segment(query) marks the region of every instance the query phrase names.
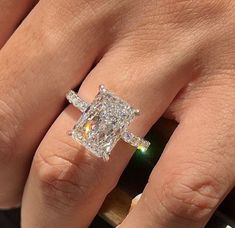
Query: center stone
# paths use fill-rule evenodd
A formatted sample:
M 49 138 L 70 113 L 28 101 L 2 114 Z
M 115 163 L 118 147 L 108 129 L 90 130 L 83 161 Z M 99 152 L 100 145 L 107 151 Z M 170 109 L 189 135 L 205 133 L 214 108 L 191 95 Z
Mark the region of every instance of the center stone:
M 94 100 L 91 104 L 83 114 L 74 127 L 72 131 L 72 135 L 75 140 L 80 142 L 86 148 L 97 156 L 106 159 L 108 159 L 111 151 L 121 137 L 121 133 L 126 130 L 128 126 L 135 116 L 135 112 L 136 110 L 127 103 L 107 90 L 103 89 L 96 96 Z

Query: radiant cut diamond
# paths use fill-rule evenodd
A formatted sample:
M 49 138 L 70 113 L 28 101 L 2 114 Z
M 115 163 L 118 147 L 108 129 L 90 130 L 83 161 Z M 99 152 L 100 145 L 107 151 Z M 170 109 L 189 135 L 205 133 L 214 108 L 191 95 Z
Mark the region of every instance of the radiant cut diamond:
M 138 114 L 138 110 L 137 110 L 124 101 L 107 90 L 101 85 L 99 92 L 90 106 L 86 107 L 86 109 L 74 127 L 72 131 L 72 136 L 75 140 L 79 142 L 86 148 L 97 156 L 106 159 L 108 159 L 111 151 L 126 130 L 133 118 Z M 78 105 L 75 100 L 71 99 L 71 103 Z M 74 94 L 69 94 L 73 97 L 74 97 Z

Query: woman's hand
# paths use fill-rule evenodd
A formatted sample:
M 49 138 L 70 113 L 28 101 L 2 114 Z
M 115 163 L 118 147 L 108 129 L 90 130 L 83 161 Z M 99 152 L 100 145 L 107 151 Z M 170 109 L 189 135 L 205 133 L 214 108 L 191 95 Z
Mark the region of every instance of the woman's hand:
M 80 86 L 78 94 L 90 103 L 97 92 L 98 85 L 102 84 L 141 110 L 141 115 L 130 128 L 135 134 L 144 136 L 161 115 L 175 119 L 179 124 L 157 165 L 154 169 L 140 201 L 119 227 L 123 228 L 164 227 L 174 228 L 203 227 L 219 204 L 235 185 L 235 105 L 235 2 L 227 0 L 182 1 L 176 0 L 127 0 L 123 1 L 87 0 L 42 0 L 33 8 L 35 0 L 0 0 L 1 13 L 0 18 L 0 44 L 3 46 L 0 52 L 0 208 L 7 208 L 17 206 L 22 202 L 22 228 L 45 227 L 87 227 L 96 214 L 106 196 L 115 186 L 133 151 L 126 143 L 119 143 L 113 152 L 110 160 L 106 162 L 92 155 L 66 135 L 81 114 L 71 106 L 65 107 L 65 95 L 68 90 Z M 10 39 L 3 45 L 11 33 Z

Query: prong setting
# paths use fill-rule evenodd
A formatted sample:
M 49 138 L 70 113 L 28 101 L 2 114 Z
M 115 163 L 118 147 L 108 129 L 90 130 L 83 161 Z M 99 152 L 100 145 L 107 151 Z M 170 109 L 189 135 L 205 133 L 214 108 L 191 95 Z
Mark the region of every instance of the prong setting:
M 140 114 L 140 110 L 139 109 L 135 109 L 134 112 L 136 116 L 139 116 Z
M 149 142 L 127 131 L 129 125 L 136 116 L 140 115 L 140 110 L 134 108 L 122 99 L 113 94 L 108 90 L 106 89 L 104 85 L 99 85 L 99 92 L 96 96 L 91 104 L 89 104 L 82 100 L 74 91 L 70 91 L 66 96 L 69 102 L 79 109 L 83 114 L 73 128 L 68 134 L 72 136 L 73 139 L 81 144 L 89 151 L 98 157 L 102 157 L 104 161 L 108 161 L 110 155 L 112 150 L 118 141 L 121 139 L 142 151 L 142 152 L 146 151 L 150 144 Z
M 107 91 L 104 85 L 102 84 L 100 85 L 99 86 L 99 90 L 101 93 L 105 93 Z
M 67 133 L 68 136 L 72 136 L 72 130 L 68 130 Z

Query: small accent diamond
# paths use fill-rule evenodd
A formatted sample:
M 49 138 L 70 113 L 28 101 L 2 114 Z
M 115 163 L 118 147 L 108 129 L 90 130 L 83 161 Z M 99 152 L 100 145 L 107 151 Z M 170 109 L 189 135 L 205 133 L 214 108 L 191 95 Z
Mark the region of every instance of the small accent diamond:
M 128 143 L 142 151 L 146 151 L 150 145 L 150 142 L 147 141 L 139 137 L 138 137 L 131 133 L 127 131 L 125 131 L 124 133 L 123 131 L 122 138 L 123 140 Z
M 81 99 L 74 91 L 70 90 L 66 95 L 67 100 L 82 112 L 83 112 L 90 106 L 87 103 L 82 100 Z

